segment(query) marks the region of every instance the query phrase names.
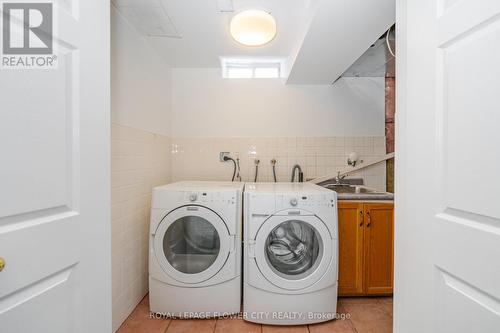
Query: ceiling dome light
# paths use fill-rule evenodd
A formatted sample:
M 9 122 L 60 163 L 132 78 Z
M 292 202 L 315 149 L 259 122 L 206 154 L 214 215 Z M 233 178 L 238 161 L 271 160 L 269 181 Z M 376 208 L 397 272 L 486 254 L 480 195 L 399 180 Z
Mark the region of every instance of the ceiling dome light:
M 235 15 L 232 19 L 230 25 L 230 32 L 232 37 L 238 42 L 247 46 L 259 46 L 269 43 L 276 35 L 277 29 L 275 19 L 267 12 L 260 10 L 246 10 Z

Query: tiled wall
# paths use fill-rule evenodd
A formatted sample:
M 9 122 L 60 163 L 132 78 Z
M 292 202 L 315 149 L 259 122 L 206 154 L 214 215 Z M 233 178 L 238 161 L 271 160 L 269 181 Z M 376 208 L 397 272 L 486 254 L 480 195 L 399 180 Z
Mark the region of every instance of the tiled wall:
M 230 152 L 233 159 L 239 155 L 242 181 L 254 181 L 255 159 L 260 159 L 258 181 L 272 181 L 272 171 L 270 160 L 274 158 L 278 161 L 276 167 L 278 181 L 290 181 L 292 167 L 297 163 L 301 166 L 307 179 L 335 173 L 348 167 L 346 161 L 350 152 L 357 152 L 361 159 L 366 160 L 385 155 L 385 137 L 339 137 L 303 138 L 290 137 L 286 138 L 178 138 L 172 139 L 172 180 L 230 180 L 232 175 L 232 162 L 219 162 L 219 152 Z M 366 185 L 385 191 L 385 162 L 348 175 L 352 177 L 363 177 Z
M 112 138 L 111 182 L 112 186 L 111 196 L 112 206 L 112 269 L 113 329 L 116 330 L 148 290 L 148 238 L 150 207 L 152 187 L 170 182 L 170 153 L 171 143 L 169 138 L 134 128 L 113 124 L 111 132 Z

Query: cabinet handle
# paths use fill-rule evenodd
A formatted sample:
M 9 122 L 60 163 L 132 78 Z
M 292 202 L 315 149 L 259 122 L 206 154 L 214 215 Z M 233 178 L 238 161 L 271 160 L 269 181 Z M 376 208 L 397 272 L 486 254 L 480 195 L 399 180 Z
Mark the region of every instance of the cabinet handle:
M 365 226 L 370 227 L 371 223 L 371 220 L 369 211 L 367 212 L 366 213 L 368 220 L 367 225 Z
M 364 221 L 363 215 L 363 211 L 361 210 L 358 212 L 360 213 L 360 217 L 361 221 L 359 225 L 361 227 L 362 227 L 364 223 L 363 219 Z

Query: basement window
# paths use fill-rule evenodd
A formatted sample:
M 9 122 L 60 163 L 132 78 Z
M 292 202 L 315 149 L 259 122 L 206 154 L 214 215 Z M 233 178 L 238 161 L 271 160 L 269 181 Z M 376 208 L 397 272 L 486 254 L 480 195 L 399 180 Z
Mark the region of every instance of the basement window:
M 240 60 L 238 61 L 222 60 L 222 74 L 223 78 L 281 78 L 281 62 L 264 62 L 246 61 Z

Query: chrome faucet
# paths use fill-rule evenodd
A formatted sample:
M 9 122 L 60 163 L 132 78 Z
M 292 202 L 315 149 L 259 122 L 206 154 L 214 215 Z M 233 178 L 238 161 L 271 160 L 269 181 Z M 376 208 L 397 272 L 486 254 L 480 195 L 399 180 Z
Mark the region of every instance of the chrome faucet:
M 335 180 L 335 185 L 340 185 L 342 184 L 342 180 L 348 175 L 346 174 L 342 175 L 341 177 L 340 172 L 339 170 L 338 173 L 336 177 L 334 178 Z

